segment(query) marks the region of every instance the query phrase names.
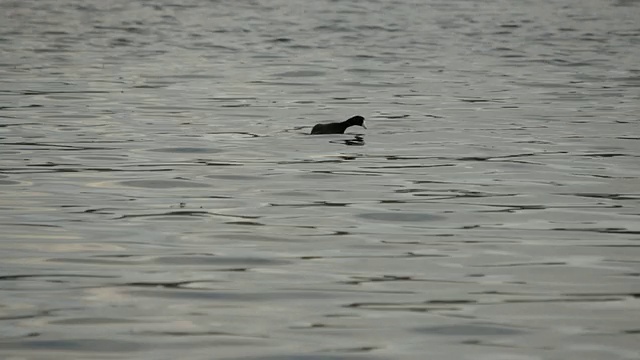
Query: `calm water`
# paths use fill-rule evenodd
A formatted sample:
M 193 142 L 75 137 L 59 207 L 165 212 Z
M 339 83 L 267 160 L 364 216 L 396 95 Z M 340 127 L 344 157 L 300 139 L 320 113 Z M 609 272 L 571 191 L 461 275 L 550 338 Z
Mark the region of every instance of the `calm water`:
M 0 0 L 0 357 L 7 359 L 264 359 L 327 360 L 350 359 L 639 359 L 640 349 L 640 0 L 484 1 L 460 0 L 400 1 L 160 1 Z M 345 119 L 357 113 L 366 117 L 368 129 L 353 127 L 344 135 L 307 136 L 314 123 Z

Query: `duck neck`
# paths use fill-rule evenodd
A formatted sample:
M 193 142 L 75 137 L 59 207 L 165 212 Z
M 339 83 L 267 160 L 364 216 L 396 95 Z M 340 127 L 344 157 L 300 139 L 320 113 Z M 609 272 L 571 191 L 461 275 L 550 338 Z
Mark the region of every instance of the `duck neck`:
M 350 122 L 350 120 L 347 120 L 340 123 L 340 124 L 343 128 L 344 130 L 343 131 L 347 129 L 349 127 L 355 125 Z

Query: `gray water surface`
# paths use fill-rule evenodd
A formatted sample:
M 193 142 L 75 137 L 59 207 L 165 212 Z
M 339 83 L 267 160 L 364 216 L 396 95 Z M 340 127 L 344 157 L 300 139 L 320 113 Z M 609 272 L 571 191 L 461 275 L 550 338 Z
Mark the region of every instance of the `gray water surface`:
M 358 1 L 160 1 L 0 0 L 0 358 L 17 359 L 249 359 L 333 360 L 342 359 L 640 359 L 640 37 L 640 0 L 508 1 L 502 0 Z M 343 120 L 357 114 L 366 117 L 367 130 L 354 126 L 343 135 L 307 135 L 314 123 Z

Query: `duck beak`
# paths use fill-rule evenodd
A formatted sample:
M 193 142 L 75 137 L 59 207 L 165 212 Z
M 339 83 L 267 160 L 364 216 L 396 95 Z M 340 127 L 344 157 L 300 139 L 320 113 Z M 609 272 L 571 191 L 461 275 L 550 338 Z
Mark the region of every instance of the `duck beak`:
M 365 129 L 367 129 L 365 125 L 364 126 L 364 122 L 361 126 Z

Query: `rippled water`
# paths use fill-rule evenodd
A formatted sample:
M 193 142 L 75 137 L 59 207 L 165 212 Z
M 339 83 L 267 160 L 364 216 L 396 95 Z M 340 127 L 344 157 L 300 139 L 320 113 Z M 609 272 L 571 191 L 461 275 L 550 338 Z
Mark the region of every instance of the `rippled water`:
M 638 359 L 640 348 L 640 200 L 640 0 L 487 1 L 265 1 L 2 1 L 0 22 L 0 356 L 14 359 L 353 359 Z M 345 135 L 306 135 L 315 123 L 345 119 L 357 113 L 366 117 L 368 129 L 350 128 Z

